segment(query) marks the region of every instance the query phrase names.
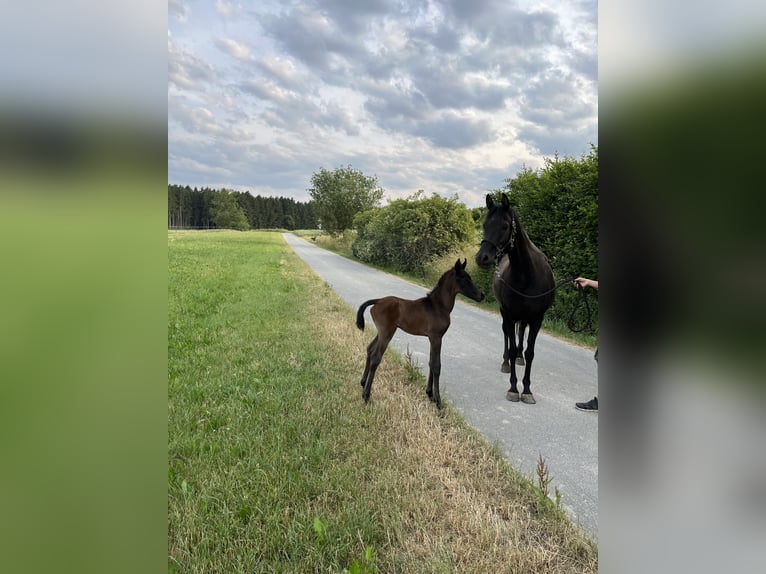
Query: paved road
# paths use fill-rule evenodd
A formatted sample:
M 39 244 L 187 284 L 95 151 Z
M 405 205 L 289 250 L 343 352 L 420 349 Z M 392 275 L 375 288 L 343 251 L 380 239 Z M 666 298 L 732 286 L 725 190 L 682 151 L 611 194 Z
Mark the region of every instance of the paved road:
M 597 394 L 597 367 L 591 351 L 566 343 L 542 333 L 538 336 L 532 373 L 532 389 L 538 404 L 511 403 L 504 398 L 510 376 L 500 372 L 503 344 L 500 316 L 463 303 L 460 296 L 452 313 L 450 329 L 443 339 L 442 350 L 441 396 L 462 414 L 466 420 L 492 443 L 496 442 L 513 466 L 532 478 L 539 454 L 545 459 L 552 477 L 551 492 L 557 485 L 562 495 L 562 503 L 573 519 L 593 538 L 598 537 L 598 414 L 579 411 L 574 408 L 574 402 L 588 400 Z M 284 239 L 303 260 L 348 303 L 354 313 L 348 313 L 352 326 L 356 310 L 364 300 L 390 295 L 413 299 L 424 296 L 427 290 L 388 274 L 338 256 L 292 234 L 283 234 Z M 403 354 L 408 348 L 427 376 L 429 346 L 427 338 L 412 336 L 398 330 L 390 345 Z M 366 323 L 371 323 L 367 310 Z

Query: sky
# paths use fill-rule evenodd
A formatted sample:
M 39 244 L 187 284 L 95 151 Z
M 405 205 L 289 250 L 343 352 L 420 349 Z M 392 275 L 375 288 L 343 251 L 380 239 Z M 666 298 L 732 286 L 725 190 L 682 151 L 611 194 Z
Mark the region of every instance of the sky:
M 455 195 L 470 208 L 482 205 L 487 192 L 501 187 L 524 167 L 539 169 L 554 154 L 580 158 L 598 143 L 597 1 L 593 0 L 554 2 L 532 0 L 331 0 L 238 2 L 234 0 L 168 0 L 168 182 L 173 184 L 230 189 L 308 201 L 312 173 L 350 166 L 378 179 L 386 200 L 409 196 L 421 189 L 448 197 Z

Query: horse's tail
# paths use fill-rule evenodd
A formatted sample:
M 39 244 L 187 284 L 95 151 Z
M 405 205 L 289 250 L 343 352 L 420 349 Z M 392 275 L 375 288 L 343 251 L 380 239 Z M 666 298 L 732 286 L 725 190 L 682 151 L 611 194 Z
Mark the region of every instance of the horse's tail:
M 375 304 L 381 299 L 372 299 L 363 303 L 359 308 L 357 314 L 356 324 L 359 329 L 363 331 L 365 326 L 364 319 L 364 312 L 367 307 Z

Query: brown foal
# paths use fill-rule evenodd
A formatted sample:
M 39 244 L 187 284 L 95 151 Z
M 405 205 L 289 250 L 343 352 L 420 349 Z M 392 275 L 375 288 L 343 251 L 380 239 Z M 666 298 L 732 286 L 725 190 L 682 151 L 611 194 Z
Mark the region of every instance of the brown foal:
M 428 337 L 430 342 L 429 374 L 426 392 L 430 399 L 438 408 L 442 407 L 439 389 L 439 380 L 441 369 L 440 351 L 442 338 L 450 326 L 450 315 L 458 293 L 480 302 L 485 296 L 476 286 L 465 269 L 467 261 L 458 259 L 453 267 L 444 273 L 433 290 L 424 297 L 416 300 L 407 300 L 392 296 L 365 301 L 358 309 L 356 324 L 360 330 L 364 330 L 364 311 L 368 306 L 372 306 L 370 313 L 377 329 L 377 334 L 368 347 L 365 367 L 361 382 L 363 399 L 368 403 L 374 377 L 383 355 L 398 327 L 409 334 Z

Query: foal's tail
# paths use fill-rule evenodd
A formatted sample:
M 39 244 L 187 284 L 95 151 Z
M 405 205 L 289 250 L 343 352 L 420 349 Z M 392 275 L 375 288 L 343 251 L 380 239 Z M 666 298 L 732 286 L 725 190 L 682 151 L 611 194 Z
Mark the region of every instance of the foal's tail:
M 356 325 L 360 330 L 364 330 L 365 323 L 364 322 L 364 312 L 367 307 L 375 304 L 381 299 L 372 299 L 363 303 L 359 308 L 357 314 Z

